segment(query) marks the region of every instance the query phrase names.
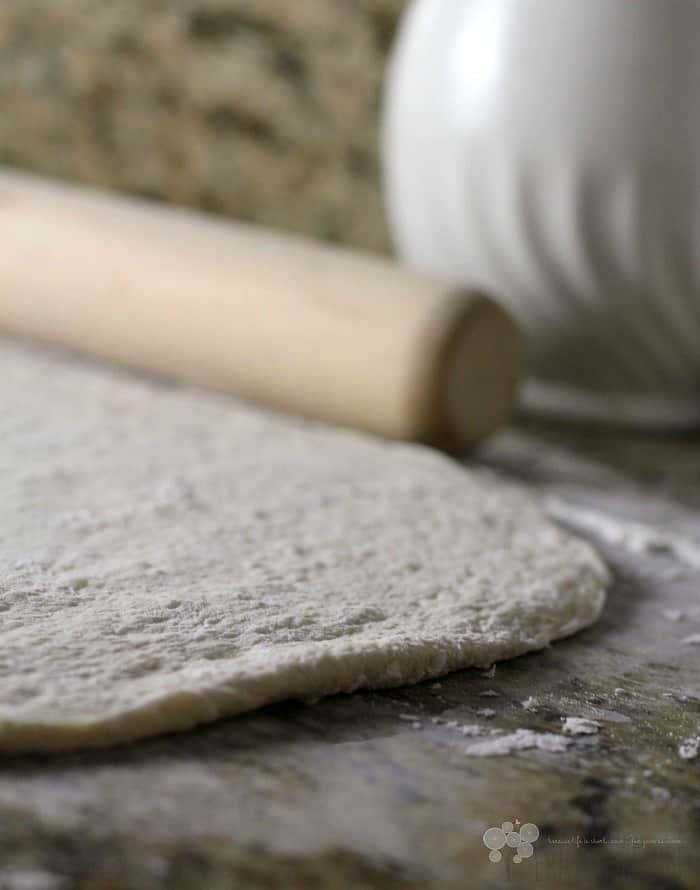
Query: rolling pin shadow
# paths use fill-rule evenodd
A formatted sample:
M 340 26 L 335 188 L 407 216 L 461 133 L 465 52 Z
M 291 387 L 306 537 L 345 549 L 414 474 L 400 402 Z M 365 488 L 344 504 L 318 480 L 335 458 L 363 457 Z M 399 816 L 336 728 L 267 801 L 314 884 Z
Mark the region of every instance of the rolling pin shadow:
M 0 330 L 157 374 L 221 390 L 276 408 L 385 436 L 456 449 L 473 444 L 507 421 L 521 372 L 521 342 L 515 324 L 499 305 L 484 295 L 415 274 L 387 260 L 176 209 L 0 170 Z

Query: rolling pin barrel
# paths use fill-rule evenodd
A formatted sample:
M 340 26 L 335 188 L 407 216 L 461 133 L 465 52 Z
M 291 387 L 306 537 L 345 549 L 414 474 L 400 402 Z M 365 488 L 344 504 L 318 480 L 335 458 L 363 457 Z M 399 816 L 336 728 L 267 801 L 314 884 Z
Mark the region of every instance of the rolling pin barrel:
M 417 275 L 385 260 L 167 207 L 0 170 L 0 331 L 35 339 L 147 371 L 222 390 L 281 409 L 391 437 L 451 447 L 470 445 L 503 423 L 511 410 L 520 370 L 520 340 L 511 318 L 490 298 Z

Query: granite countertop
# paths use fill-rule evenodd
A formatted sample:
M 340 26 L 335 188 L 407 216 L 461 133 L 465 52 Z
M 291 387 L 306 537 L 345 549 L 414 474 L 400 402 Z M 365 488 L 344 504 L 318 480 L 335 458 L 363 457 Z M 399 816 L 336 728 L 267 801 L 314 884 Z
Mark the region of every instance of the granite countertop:
M 0 765 L 0 889 L 5 890 L 249 888 L 524 888 L 530 887 L 691 890 L 700 870 L 700 763 L 689 740 L 700 735 L 700 696 L 697 667 L 700 626 L 700 444 L 697 440 L 588 434 L 540 426 L 519 426 L 499 435 L 473 459 L 528 486 L 553 512 L 597 544 L 613 570 L 614 582 L 603 618 L 595 627 L 547 650 L 497 665 L 494 673 L 472 670 L 413 687 L 333 697 L 313 703 L 285 703 L 188 733 L 90 754 L 6 759 Z M 478 721 L 504 738 L 520 730 L 555 733 L 565 742 L 491 757 L 466 753 L 470 740 L 462 728 Z M 498 864 L 489 861 L 483 831 L 504 822 L 536 823 L 540 832 L 532 858 L 515 864 L 509 851 Z M 593 735 L 562 736 L 563 717 L 595 719 L 600 729 Z
M 377 121 L 385 59 L 404 0 L 123 0 L 118 3 L 88 0 L 5 0 L 0 5 L 0 161 L 52 175 L 155 197 L 330 240 L 377 250 L 387 250 L 388 240 L 378 184 Z

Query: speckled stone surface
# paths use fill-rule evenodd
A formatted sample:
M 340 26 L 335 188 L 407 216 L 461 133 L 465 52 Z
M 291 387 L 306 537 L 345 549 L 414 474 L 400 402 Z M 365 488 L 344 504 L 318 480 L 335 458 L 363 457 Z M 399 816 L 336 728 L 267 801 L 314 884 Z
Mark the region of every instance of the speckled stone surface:
M 378 185 L 377 120 L 385 58 L 404 0 L 126 0 L 4 0 L 0 5 L 0 161 L 61 177 L 162 198 L 318 237 L 378 250 L 387 249 L 388 241 Z
M 472 670 L 410 688 L 279 705 L 190 733 L 86 755 L 4 759 L 0 764 L 0 888 L 98 889 L 305 888 L 520 888 L 693 890 L 700 870 L 700 758 L 684 759 L 678 748 L 700 733 L 699 645 L 689 641 L 700 632 L 700 575 L 694 554 L 700 549 L 700 441 L 584 435 L 551 428 L 519 427 L 498 436 L 473 459 L 522 483 L 547 503 L 567 504 L 571 513 L 609 519 L 620 535 L 593 535 L 616 577 L 604 616 L 594 628 L 544 651 L 499 665 L 494 673 Z M 498 757 L 470 757 L 468 727 L 476 723 L 502 735 L 525 729 L 568 738 L 566 750 L 529 750 Z M 531 858 L 515 864 L 509 849 L 498 863 L 490 862 L 481 838 L 486 828 L 516 821 L 536 823 L 541 831 Z M 601 727 L 596 735 L 561 736 L 564 717 L 593 718 Z M 641 551 L 631 528 L 647 528 L 652 545 Z

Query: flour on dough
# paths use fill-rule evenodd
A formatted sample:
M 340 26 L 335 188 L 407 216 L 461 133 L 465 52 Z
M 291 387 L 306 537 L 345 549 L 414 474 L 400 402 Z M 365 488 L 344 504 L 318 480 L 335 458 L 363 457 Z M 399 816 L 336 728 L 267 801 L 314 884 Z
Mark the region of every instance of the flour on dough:
M 194 726 L 288 697 L 314 697 L 366 687 L 394 687 L 469 666 L 485 666 L 547 645 L 596 621 L 603 604 L 607 572 L 590 547 L 550 524 L 527 496 L 425 448 L 387 442 L 259 410 L 222 396 L 155 383 L 2 340 L 0 346 L 0 751 L 46 751 L 113 744 Z

